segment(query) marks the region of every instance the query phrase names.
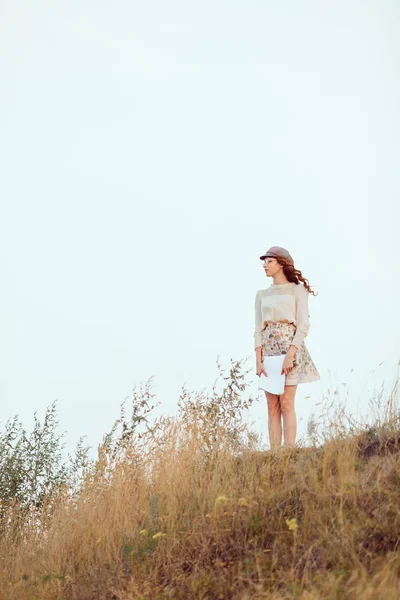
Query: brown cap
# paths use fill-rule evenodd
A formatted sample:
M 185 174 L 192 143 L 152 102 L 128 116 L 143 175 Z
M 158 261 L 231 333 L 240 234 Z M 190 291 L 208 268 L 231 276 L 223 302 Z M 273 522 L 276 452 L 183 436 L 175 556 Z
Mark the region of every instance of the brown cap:
M 294 265 L 294 262 L 292 257 L 288 251 L 285 248 L 277 246 L 272 246 L 269 250 L 268 249 L 264 255 L 260 256 L 261 261 L 262 260 L 267 257 L 279 258 L 283 258 L 291 264 Z

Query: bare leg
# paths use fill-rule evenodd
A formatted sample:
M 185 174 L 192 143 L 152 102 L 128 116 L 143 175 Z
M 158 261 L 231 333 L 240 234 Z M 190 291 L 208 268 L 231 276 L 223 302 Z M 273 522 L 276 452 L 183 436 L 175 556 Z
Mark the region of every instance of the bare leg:
M 280 404 L 280 399 L 279 395 L 273 394 L 265 391 L 268 407 L 268 426 L 270 445 L 272 450 L 276 449 L 281 447 L 282 433 L 281 411 Z
M 296 413 L 295 415 L 294 402 L 295 396 L 297 389 L 297 385 L 289 385 L 285 386 L 284 393 L 280 395 L 280 406 L 283 419 L 284 441 L 286 446 L 294 447 L 296 438 L 297 426 Z

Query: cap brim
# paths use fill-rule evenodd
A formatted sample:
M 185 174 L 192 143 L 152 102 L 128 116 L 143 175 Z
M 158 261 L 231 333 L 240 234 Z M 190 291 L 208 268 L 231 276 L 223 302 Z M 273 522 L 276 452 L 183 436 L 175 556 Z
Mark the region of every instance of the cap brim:
M 260 256 L 260 258 L 261 260 L 268 257 L 275 257 L 271 254 L 267 253 L 267 254 Z

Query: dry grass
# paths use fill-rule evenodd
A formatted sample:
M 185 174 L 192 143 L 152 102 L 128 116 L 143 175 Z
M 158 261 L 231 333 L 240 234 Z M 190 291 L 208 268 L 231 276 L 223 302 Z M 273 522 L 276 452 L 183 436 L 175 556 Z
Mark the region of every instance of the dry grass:
M 387 412 L 385 422 L 345 435 L 338 418 L 336 432 L 330 427 L 323 444 L 310 447 L 284 448 L 276 453 L 257 451 L 249 443 L 234 451 L 230 440 L 222 434 L 211 448 L 204 445 L 205 426 L 178 420 L 167 420 L 157 438 L 145 445 L 131 439 L 124 451 L 113 457 L 102 449 L 95 470 L 87 474 L 84 485 L 74 499 L 67 492 L 35 518 L 18 518 L 18 508 L 9 509 L 10 520 L 1 537 L 0 597 L 9 600 L 47 599 L 112 600 L 173 598 L 226 599 L 261 599 L 273 598 L 393 600 L 400 598 L 400 422 L 398 410 Z

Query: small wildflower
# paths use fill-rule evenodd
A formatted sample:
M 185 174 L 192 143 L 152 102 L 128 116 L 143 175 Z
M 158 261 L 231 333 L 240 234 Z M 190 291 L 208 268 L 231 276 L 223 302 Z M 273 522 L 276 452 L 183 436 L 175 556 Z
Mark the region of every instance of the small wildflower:
M 218 497 L 215 502 L 217 504 L 225 504 L 227 501 L 227 497 L 222 495 Z
M 141 530 L 140 530 L 139 534 L 143 536 L 146 536 L 148 533 L 147 529 L 143 529 Z
M 289 520 L 287 519 L 286 518 L 286 523 L 289 529 L 289 530 L 296 531 L 297 531 L 298 525 L 296 519 L 297 518 L 294 518 Z
M 244 507 L 248 505 L 247 499 L 245 498 L 240 498 L 238 501 L 239 506 L 244 506 Z
M 153 539 L 155 540 L 166 536 L 166 533 L 158 532 L 152 536 L 152 540 Z

